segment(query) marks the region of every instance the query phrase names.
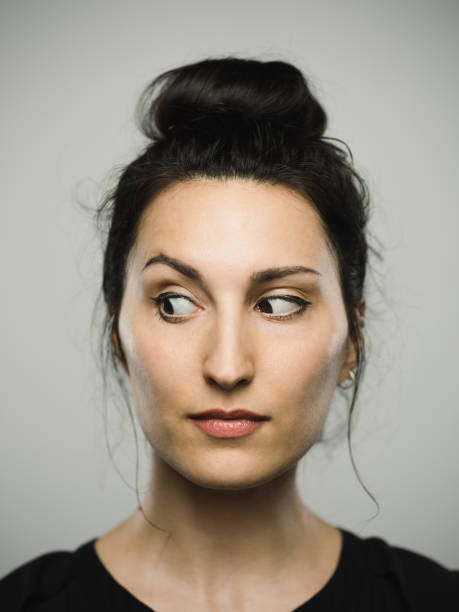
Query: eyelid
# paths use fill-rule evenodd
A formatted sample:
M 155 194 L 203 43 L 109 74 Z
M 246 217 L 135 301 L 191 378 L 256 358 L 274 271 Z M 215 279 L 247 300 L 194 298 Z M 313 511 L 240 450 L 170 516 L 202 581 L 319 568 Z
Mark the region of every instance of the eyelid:
M 263 290 L 269 292 L 278 290 L 285 291 L 291 290 L 305 294 L 315 294 L 320 292 L 320 273 L 316 275 L 310 274 L 305 278 L 295 281 L 288 278 L 267 280 L 255 286 L 251 286 L 248 291 L 247 298 L 248 303 Z M 179 279 L 173 274 L 164 276 L 161 280 L 154 282 L 155 290 L 159 291 L 167 287 L 174 286 L 187 290 L 187 286 L 191 286 L 192 292 L 204 296 L 210 303 L 215 304 L 215 300 L 206 287 L 201 285 L 192 279 L 187 278 L 183 279 Z M 147 286 L 151 283 L 148 282 Z
M 279 298 L 284 300 L 289 301 L 300 304 L 305 302 L 309 304 L 312 302 L 302 297 L 296 295 L 290 294 L 271 294 L 261 296 L 256 303 L 258 303 L 263 300 Z M 186 295 L 173 291 L 167 291 L 159 294 L 158 296 L 149 298 L 154 302 L 157 303 L 169 297 L 182 298 L 187 300 L 193 303 L 195 303 L 193 299 Z

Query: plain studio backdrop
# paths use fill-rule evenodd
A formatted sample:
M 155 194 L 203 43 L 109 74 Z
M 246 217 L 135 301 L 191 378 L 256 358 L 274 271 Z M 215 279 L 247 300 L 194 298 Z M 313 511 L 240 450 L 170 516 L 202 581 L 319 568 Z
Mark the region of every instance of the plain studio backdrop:
M 365 0 L 188 2 L 122 1 L 2 0 L 1 7 L 0 55 L 2 94 L 1 183 L 1 278 L 2 290 L 0 463 L 1 467 L 0 574 L 46 551 L 70 549 L 108 530 L 136 508 L 134 435 L 121 408 L 108 401 L 108 432 L 116 463 L 127 484 L 116 473 L 104 444 L 102 381 L 92 352 L 96 342 L 89 326 L 101 279 L 101 249 L 90 215 L 80 205 L 96 206 L 112 169 L 130 161 L 144 142 L 133 125 L 134 105 L 143 87 L 161 71 L 210 56 L 232 55 L 291 61 L 305 72 L 329 115 L 328 135 L 345 140 L 353 151 L 356 166 L 370 185 L 373 207 L 370 229 L 381 240 L 384 262 L 374 261 L 369 285 L 369 362 L 354 428 L 353 449 L 362 478 L 382 507 L 374 520 L 375 507 L 354 476 L 345 440 L 316 447 L 301 464 L 298 476 L 304 498 L 324 518 L 363 536 L 380 535 L 392 543 L 424 553 L 449 567 L 459 567 L 458 244 L 458 143 L 459 5 L 457 1 Z M 146 483 L 148 459 L 140 443 L 140 490 Z M 339 401 L 331 413 L 338 414 L 344 408 Z

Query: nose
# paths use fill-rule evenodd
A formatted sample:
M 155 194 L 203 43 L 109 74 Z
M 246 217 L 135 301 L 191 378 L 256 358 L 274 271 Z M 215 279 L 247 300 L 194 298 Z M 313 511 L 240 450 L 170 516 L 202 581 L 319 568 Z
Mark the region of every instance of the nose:
M 221 313 L 216 318 L 214 323 L 208 331 L 209 335 L 209 348 L 204 360 L 203 369 L 203 376 L 209 384 L 217 386 L 225 390 L 231 390 L 239 385 L 246 385 L 251 381 L 254 375 L 254 365 L 250 338 L 240 316 L 229 313 Z

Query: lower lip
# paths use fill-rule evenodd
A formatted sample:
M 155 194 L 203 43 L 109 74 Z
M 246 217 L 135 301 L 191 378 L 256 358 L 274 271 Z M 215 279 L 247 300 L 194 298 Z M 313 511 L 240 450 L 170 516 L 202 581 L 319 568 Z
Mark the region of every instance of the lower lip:
M 265 421 L 257 421 L 242 419 L 193 419 L 194 424 L 210 436 L 218 438 L 235 438 L 244 436 L 250 434 L 262 426 Z

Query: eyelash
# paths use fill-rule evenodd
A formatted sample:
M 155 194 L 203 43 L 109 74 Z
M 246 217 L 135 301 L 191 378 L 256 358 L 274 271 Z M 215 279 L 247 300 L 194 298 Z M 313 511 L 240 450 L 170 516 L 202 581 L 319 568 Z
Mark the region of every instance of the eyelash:
M 268 318 L 279 320 L 286 320 L 291 319 L 302 314 L 310 304 L 310 302 L 296 296 L 288 295 L 273 295 L 271 296 L 267 296 L 261 299 L 257 304 L 259 304 L 264 301 L 272 299 L 281 299 L 289 302 L 298 304 L 300 308 L 292 313 L 285 315 L 269 316 Z M 156 315 L 160 320 L 172 323 L 177 323 L 182 321 L 187 318 L 184 316 L 175 316 L 171 315 L 167 316 L 161 313 L 160 307 L 167 298 L 184 298 L 191 302 L 193 302 L 185 296 L 177 293 L 167 292 L 155 297 L 150 297 L 151 301 L 155 303 L 156 307 Z

